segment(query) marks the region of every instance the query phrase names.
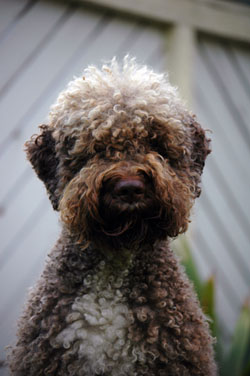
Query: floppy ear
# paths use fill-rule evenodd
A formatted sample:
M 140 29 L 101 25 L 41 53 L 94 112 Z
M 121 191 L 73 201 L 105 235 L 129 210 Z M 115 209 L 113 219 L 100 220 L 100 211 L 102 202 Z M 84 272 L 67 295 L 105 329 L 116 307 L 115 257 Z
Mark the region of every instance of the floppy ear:
M 197 121 L 194 116 L 189 123 L 190 132 L 192 144 L 191 159 L 191 169 L 196 173 L 194 177 L 196 184 L 196 197 L 199 197 L 201 190 L 199 186 L 200 181 L 200 177 L 203 171 L 204 166 L 207 155 L 211 152 L 210 145 L 211 140 L 207 138 L 205 130 L 201 126 Z
M 43 181 L 45 185 L 54 209 L 57 210 L 58 208 L 58 202 L 59 200 L 55 193 L 56 191 L 58 181 L 57 176 L 57 168 L 59 161 L 56 155 L 55 146 L 55 141 L 52 135 L 52 130 L 46 125 L 42 125 L 39 127 L 42 132 L 38 135 L 33 135 L 30 140 L 25 143 L 25 150 L 27 154 L 27 158 L 31 163 L 39 178 Z

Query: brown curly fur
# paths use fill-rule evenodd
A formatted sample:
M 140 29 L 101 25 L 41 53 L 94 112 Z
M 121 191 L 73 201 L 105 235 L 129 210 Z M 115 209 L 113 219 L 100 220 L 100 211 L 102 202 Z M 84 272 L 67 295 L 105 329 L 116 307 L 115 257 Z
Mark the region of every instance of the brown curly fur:
M 59 97 L 57 103 L 52 107 L 49 125 L 42 125 L 40 134 L 26 143 L 27 155 L 40 179 L 44 181 L 54 208 L 60 211 L 63 228 L 61 237 L 49 256 L 44 272 L 30 295 L 23 315 L 19 322 L 18 340 L 9 357 L 10 368 L 13 375 L 115 375 L 135 375 L 208 376 L 217 374 L 213 358 L 212 339 L 192 288 L 168 244 L 168 239 L 186 231 L 189 223 L 190 211 L 195 198 L 200 195 L 200 178 L 209 149 L 209 141 L 195 117 L 184 108 L 174 90 L 163 75 L 158 75 L 144 67 L 138 67 L 133 60 L 125 59 L 122 71 L 114 60 L 100 71 L 93 67 L 86 70 L 84 77 L 74 80 Z M 108 303 L 125 311 L 120 345 L 127 349 L 126 355 L 122 355 L 122 347 L 117 353 L 118 361 L 108 353 L 113 348 L 101 350 L 104 361 L 95 368 L 88 359 L 87 347 L 98 341 L 96 349 L 102 349 L 98 339 L 106 337 L 106 329 L 101 328 L 95 334 L 98 338 L 86 344 L 79 339 L 79 331 L 71 329 L 78 321 L 92 337 L 94 325 L 87 325 L 76 309 L 78 303 L 84 304 L 85 297 L 92 298 L 93 294 L 97 294 L 90 305 Z M 131 203 L 114 194 L 117 183 L 136 178 L 145 189 L 141 195 Z M 115 292 L 113 303 L 110 297 L 99 299 L 107 285 L 107 292 Z M 121 365 L 125 371 L 119 370 L 119 360 Z

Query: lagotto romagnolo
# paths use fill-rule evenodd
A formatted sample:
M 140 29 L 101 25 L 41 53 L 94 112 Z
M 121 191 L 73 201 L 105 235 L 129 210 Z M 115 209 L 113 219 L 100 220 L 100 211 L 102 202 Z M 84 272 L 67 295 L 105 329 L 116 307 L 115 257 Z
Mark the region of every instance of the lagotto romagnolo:
M 62 231 L 60 238 L 49 255 L 42 275 L 32 290 L 18 324 L 17 343 L 9 352 L 9 363 L 11 374 L 21 376 L 59 375 L 90 376 L 98 375 L 107 376 L 211 376 L 216 374 L 213 351 L 213 340 L 192 288 L 179 263 L 168 244 L 170 239 L 187 230 L 191 209 L 195 199 L 200 195 L 200 179 L 206 158 L 210 150 L 208 138 L 194 115 L 188 111 L 179 99 L 176 89 L 171 86 L 166 75 L 156 73 L 145 66 L 140 65 L 127 56 L 119 66 L 115 58 L 100 69 L 93 66 L 88 67 L 82 76 L 71 81 L 51 108 L 48 123 L 40 126 L 40 133 L 26 143 L 27 155 L 39 178 L 44 182 L 54 209 L 60 212 Z

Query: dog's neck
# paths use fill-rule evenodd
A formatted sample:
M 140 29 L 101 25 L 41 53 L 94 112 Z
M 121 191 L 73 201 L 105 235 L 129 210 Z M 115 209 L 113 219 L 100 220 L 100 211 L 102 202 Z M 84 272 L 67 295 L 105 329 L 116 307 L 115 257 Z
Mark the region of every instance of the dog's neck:
M 64 238 L 64 242 L 69 244 L 70 248 L 75 247 L 80 251 L 90 253 L 95 256 L 100 260 L 104 260 L 112 269 L 121 270 L 130 266 L 137 257 L 145 257 L 142 255 L 148 255 L 152 254 L 153 250 L 159 247 L 159 243 L 160 244 L 164 243 L 164 247 L 168 246 L 169 241 L 168 239 L 161 241 L 156 241 L 152 244 L 146 243 L 134 244 L 127 247 L 126 245 L 115 248 L 112 248 L 109 243 L 99 242 L 98 239 L 91 241 L 83 243 L 79 243 L 76 237 L 70 233 L 67 229 L 63 229 L 62 237 Z

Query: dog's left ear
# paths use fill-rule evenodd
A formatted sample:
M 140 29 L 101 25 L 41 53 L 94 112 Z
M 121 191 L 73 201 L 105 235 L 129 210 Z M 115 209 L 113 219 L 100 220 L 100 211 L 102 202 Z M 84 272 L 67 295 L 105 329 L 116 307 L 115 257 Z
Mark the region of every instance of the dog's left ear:
M 210 145 L 211 139 L 207 138 L 205 130 L 201 126 L 196 119 L 196 117 L 192 117 L 188 123 L 188 126 L 190 130 L 191 144 L 192 145 L 190 157 L 191 157 L 191 170 L 195 172 L 194 178 L 196 185 L 196 197 L 199 197 L 201 190 L 199 186 L 200 181 L 200 177 L 203 171 L 204 166 L 207 155 L 211 152 Z
M 43 181 L 45 185 L 54 209 L 58 211 L 58 198 L 56 195 L 56 190 L 58 181 L 57 176 L 57 168 L 59 161 L 56 155 L 55 145 L 55 141 L 52 134 L 53 131 L 46 125 L 42 125 L 39 127 L 42 132 L 38 135 L 33 135 L 30 140 L 25 143 L 25 150 L 27 154 L 27 158 L 31 163 L 39 178 Z

